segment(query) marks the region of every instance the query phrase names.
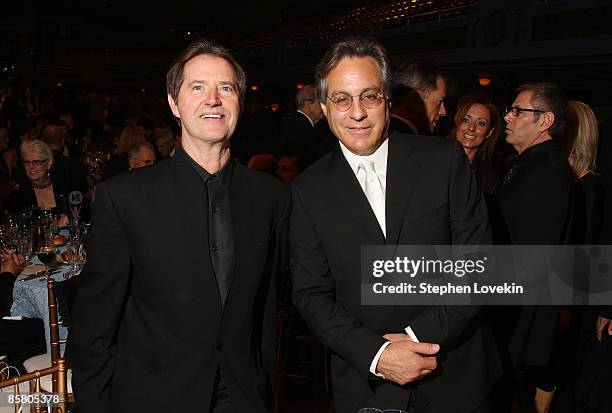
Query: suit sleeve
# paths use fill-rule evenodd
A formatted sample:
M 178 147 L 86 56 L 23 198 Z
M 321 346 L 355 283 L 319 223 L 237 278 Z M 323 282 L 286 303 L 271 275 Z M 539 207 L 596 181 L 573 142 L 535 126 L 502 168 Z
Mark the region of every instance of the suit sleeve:
M 77 294 L 74 309 L 73 325 L 71 332 L 71 342 L 73 353 L 73 382 L 78 411 L 90 413 L 110 413 L 110 388 L 115 365 L 116 341 L 117 330 L 121 321 L 125 304 L 129 295 L 130 263 L 130 248 L 111 196 L 104 184 L 100 184 L 97 190 L 91 229 L 87 242 L 88 259 L 82 274 L 78 277 Z
M 485 201 L 463 150 L 457 143 L 450 146 L 449 157 L 450 168 L 449 173 L 449 215 L 451 239 L 453 245 L 483 245 L 492 244 L 492 240 Z M 411 321 L 410 326 L 421 342 L 439 343 L 444 351 L 453 348 L 464 335 L 472 322 L 476 322 L 476 318 L 481 310 L 481 306 L 438 305 L 431 307 Z
M 358 320 L 348 313 L 342 304 L 335 300 L 335 282 L 321 243 L 301 200 L 298 190 L 294 188 L 289 231 L 290 263 L 293 286 L 293 299 L 296 307 L 312 331 L 323 344 L 339 355 L 359 372 L 364 381 L 368 380 L 370 364 L 379 349 L 386 341 L 383 337 L 364 327 Z
M 289 214 L 291 205 L 289 192 L 286 189 L 281 195 L 277 208 L 278 214 L 275 235 L 275 244 L 274 253 L 271 259 L 272 276 L 269 281 L 267 292 L 264 314 L 264 331 L 262 339 L 262 351 L 263 361 L 271 387 L 274 385 L 276 372 L 276 346 L 280 343 L 276 343 L 277 333 L 276 315 L 277 311 L 277 279 L 281 273 L 282 266 L 287 262 L 287 237 Z

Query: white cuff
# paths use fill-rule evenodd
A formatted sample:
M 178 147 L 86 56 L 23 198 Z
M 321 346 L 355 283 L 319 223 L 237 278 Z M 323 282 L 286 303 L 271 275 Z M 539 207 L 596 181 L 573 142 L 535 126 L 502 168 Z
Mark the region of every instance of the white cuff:
M 387 346 L 391 344 L 391 343 L 392 342 L 388 341 L 382 345 L 376 354 L 370 366 L 370 372 L 376 376 L 385 378 L 382 374 L 376 372 L 376 368 L 379 360 L 384 350 Z
M 412 341 L 418 343 L 420 342 L 417 337 L 413 331 L 410 326 L 409 326 L 405 328 L 405 330 L 406 334 L 410 337 Z

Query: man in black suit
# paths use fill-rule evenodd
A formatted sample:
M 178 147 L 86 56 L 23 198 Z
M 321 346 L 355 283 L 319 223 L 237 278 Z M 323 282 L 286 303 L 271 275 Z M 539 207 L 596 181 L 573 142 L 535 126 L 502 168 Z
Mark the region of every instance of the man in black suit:
M 393 104 L 391 108 L 391 117 L 390 130 L 404 133 L 428 135 L 435 135 L 440 118 L 446 116 L 446 109 L 444 103 L 446 97 L 447 87 L 443 73 L 437 62 L 426 60 L 417 59 L 403 61 L 395 72 L 396 87 L 393 92 Z
M 235 129 L 244 100 L 246 85 L 245 73 L 227 49 L 206 40 L 199 40 L 189 44 L 167 73 L 168 102 L 182 129 L 182 144 L 175 156 L 157 164 L 108 180 L 97 187 L 92 229 L 88 241 L 88 261 L 79 279 L 72 336 L 74 389 L 79 411 L 89 413 L 203 411 L 216 413 L 269 411 L 275 347 L 275 278 L 279 265 L 290 200 L 284 185 L 273 177 L 253 171 L 231 160 L 228 141 Z
M 489 242 L 490 236 L 485 206 L 461 148 L 452 142 L 436 138 L 395 134 L 388 136 L 390 94 L 392 87 L 392 77 L 384 48 L 374 40 L 355 38 L 332 45 L 317 67 L 316 76 L 322 109 L 340 143 L 337 149 L 319 160 L 294 181 L 290 236 L 290 263 L 293 280 L 295 305 L 317 338 L 332 350 L 332 375 L 336 413 L 353 413 L 364 407 L 404 409 L 413 412 L 463 412 L 486 411 L 487 396 L 500 370 L 492 336 L 475 307 L 430 306 L 425 308 L 408 306 L 365 306 L 361 304 L 360 258 L 362 245 L 473 244 Z
M 302 164 L 309 165 L 319 157 L 319 138 L 315 126 L 322 117 L 322 112 L 316 96 L 314 85 L 310 84 L 305 86 L 296 93 L 295 101 L 297 112 L 288 115 L 284 122 L 281 133 L 281 147 L 283 151 L 289 151 L 299 154 Z
M 567 102 L 561 89 L 555 84 L 543 82 L 524 85 L 518 88 L 518 94 L 505 117 L 506 125 L 506 139 L 516 150 L 519 156 L 508 172 L 498 192 L 498 197 L 510 244 L 527 245 L 556 245 L 565 244 L 569 241 L 573 193 L 572 172 L 559 139 L 562 135 L 567 115 Z M 504 323 L 504 332 L 511 332 L 509 339 L 509 353 L 516 369 L 529 371 L 527 380 L 535 383 L 535 406 L 538 413 L 547 412 L 553 397 L 556 383 L 550 368 L 552 359 L 559 315 L 558 308 L 528 306 L 520 309 L 517 314 L 507 316 L 512 323 Z

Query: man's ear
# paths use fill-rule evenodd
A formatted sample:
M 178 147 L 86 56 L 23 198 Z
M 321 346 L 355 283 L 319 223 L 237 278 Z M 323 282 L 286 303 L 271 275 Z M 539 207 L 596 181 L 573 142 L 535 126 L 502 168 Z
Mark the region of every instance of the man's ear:
M 545 112 L 541 114 L 539 122 L 540 130 L 542 131 L 546 131 L 550 129 L 554 124 L 555 120 L 555 114 L 552 112 Z
M 167 97 L 169 106 L 170 106 L 172 112 L 175 117 L 180 119 L 180 116 L 177 104 L 175 103 L 173 98 L 168 93 Z
M 319 103 L 321 107 L 323 113 L 326 118 L 328 117 L 327 108 L 325 104 L 321 102 Z

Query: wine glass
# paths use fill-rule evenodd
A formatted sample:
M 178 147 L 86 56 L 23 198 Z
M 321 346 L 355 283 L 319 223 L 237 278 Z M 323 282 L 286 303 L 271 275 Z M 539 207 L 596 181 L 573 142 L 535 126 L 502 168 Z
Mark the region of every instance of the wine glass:
M 55 247 L 52 242 L 48 241 L 43 241 L 39 243 L 36 251 L 36 255 L 41 262 L 45 265 L 45 271 L 48 272 L 49 270 L 48 264 L 54 261 L 56 252 L 55 251 Z

